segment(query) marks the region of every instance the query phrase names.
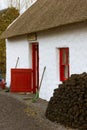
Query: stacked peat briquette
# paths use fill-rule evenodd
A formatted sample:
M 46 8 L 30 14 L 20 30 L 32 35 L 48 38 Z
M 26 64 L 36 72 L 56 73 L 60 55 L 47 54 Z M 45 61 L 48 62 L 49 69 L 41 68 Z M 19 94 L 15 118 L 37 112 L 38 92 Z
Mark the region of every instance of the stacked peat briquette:
M 73 128 L 77 128 L 81 130 L 87 130 L 87 73 L 84 73 L 80 74 L 75 74 L 71 75 L 71 77 L 67 80 L 63 82 L 63 83 L 59 85 L 59 88 L 54 90 L 54 93 L 49 102 L 47 107 L 46 112 L 45 114 L 48 119 L 54 122 L 60 123 L 66 126 Z

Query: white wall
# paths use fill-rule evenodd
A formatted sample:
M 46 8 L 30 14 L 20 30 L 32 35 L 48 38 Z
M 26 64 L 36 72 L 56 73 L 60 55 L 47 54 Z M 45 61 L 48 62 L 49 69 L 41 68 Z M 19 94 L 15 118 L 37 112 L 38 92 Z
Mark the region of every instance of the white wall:
M 18 56 L 19 58 L 19 59 L 18 63 L 17 68 L 30 68 L 29 55 L 30 55 L 29 52 L 29 44 L 27 40 L 27 38 L 22 36 L 23 37 L 14 38 L 7 40 L 6 41 L 6 55 L 7 53 L 6 62 L 6 79 L 7 85 L 9 88 L 10 82 L 10 72 L 11 68 L 15 68 L 15 67 L 17 60 Z
M 81 24 L 69 26 L 53 29 L 49 30 L 51 31 L 46 31 L 38 33 L 37 38 L 37 42 L 39 42 L 39 69 L 40 76 L 39 80 L 40 82 L 44 66 L 46 66 L 46 70 L 45 73 L 41 87 L 40 92 L 40 98 L 44 99 L 49 100 L 50 98 L 53 94 L 54 89 L 58 87 L 58 84 L 62 83 L 59 80 L 59 57 L 58 48 L 63 47 L 69 47 L 70 57 L 69 56 L 70 64 L 70 74 L 78 73 L 87 72 L 87 27 L 86 23 L 83 24 Z M 17 38 L 15 38 L 7 40 L 7 45 L 6 43 L 7 49 L 7 64 L 6 83 L 7 81 L 9 87 L 10 82 L 10 69 L 15 67 L 17 57 L 21 58 L 19 59 L 18 68 L 31 68 L 31 52 L 29 46 L 31 43 L 29 44 L 28 40 L 27 42 L 27 37 L 22 37 L 24 36 Z
M 38 33 L 39 48 L 39 52 L 40 68 L 40 78 L 41 80 L 42 71 L 44 66 L 46 66 L 46 72 L 44 76 L 44 78 L 40 91 L 40 97 L 44 99 L 49 100 L 50 98 L 53 94 L 53 90 L 59 86 L 57 85 L 61 83 L 59 80 L 59 58 L 58 48 L 63 47 L 69 47 L 70 57 L 69 56 L 70 64 L 70 74 L 78 73 L 87 72 L 87 25 L 80 24 L 82 25 L 69 26 L 56 29 L 52 29 L 51 31 L 45 31 L 42 33 Z

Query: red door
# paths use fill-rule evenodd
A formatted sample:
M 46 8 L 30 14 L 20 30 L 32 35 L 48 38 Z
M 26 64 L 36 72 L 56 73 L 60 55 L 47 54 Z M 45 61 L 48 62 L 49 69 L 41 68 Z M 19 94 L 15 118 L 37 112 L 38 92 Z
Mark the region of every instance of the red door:
M 33 93 L 36 93 L 37 88 L 38 90 L 39 82 L 39 47 L 37 43 L 33 43 L 32 46 L 32 62 L 33 76 Z
M 21 69 L 11 69 L 11 92 L 32 92 L 33 85 L 33 81 L 32 83 L 33 79 L 33 74 L 32 69 L 23 69 L 19 68 Z

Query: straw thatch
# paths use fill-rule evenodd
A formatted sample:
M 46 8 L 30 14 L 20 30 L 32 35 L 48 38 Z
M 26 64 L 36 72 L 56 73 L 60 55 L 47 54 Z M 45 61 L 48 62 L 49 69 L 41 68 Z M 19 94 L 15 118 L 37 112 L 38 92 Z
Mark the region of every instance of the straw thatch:
M 37 0 L 37 2 L 33 5 L 23 14 L 2 34 L 2 38 L 8 38 L 12 37 L 26 34 L 40 31 L 49 29 L 63 25 L 69 24 L 72 23 L 81 22 L 87 20 L 87 0 Z

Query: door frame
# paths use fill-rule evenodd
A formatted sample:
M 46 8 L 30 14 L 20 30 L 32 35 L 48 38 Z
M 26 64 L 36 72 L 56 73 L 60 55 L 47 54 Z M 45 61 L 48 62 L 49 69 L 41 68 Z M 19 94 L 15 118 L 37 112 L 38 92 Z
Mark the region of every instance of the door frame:
M 39 44 L 35 42 L 36 43 L 32 43 L 32 63 L 33 77 L 33 93 L 36 93 L 37 89 L 38 91 L 39 85 Z

